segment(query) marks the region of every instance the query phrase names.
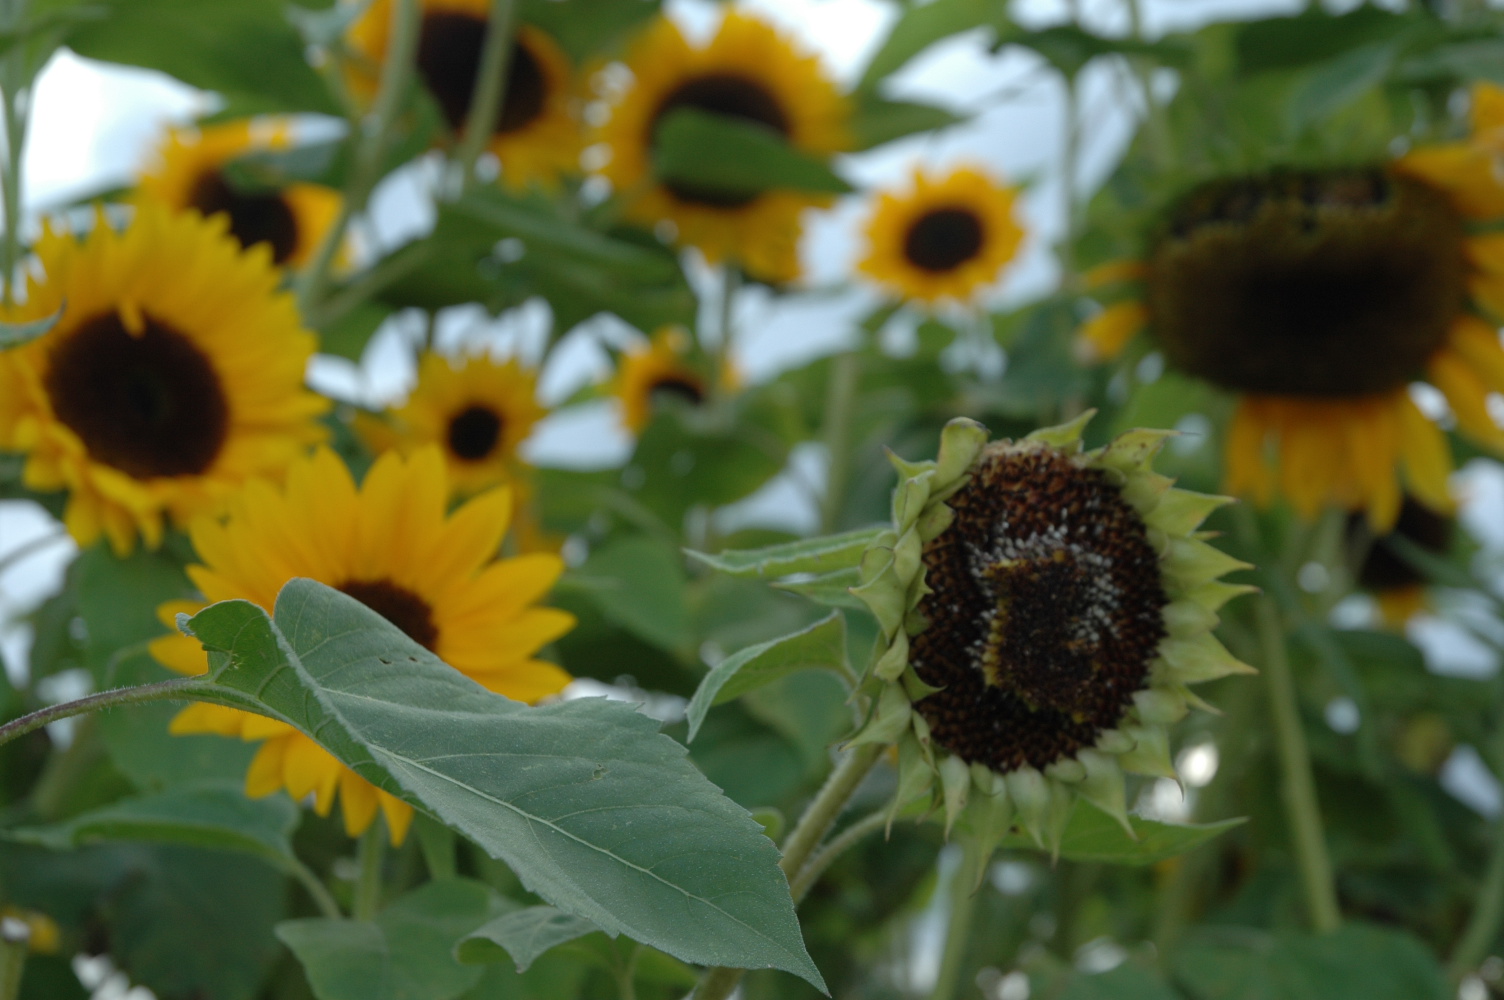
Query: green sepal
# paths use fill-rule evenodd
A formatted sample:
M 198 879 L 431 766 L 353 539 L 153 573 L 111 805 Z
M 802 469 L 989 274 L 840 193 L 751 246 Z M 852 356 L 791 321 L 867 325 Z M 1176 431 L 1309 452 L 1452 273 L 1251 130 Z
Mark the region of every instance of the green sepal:
M 1186 536 L 1197 529 L 1213 511 L 1233 502 L 1234 498 L 1180 489 L 1172 488 L 1161 497 L 1159 503 L 1145 518 L 1146 525 L 1164 532 L 1170 536 Z
M 978 456 L 986 445 L 990 436 L 988 429 L 977 421 L 964 417 L 957 417 L 947 423 L 941 433 L 934 481 L 936 486 L 948 486 L 969 473 Z
M 877 659 L 872 668 L 872 675 L 886 682 L 896 682 L 903 674 L 908 664 L 909 638 L 904 630 L 899 630 L 894 636 L 884 653 Z
M 943 503 L 931 502 L 915 524 L 922 542 L 927 543 L 938 537 L 950 526 L 954 519 L 954 511 Z
M 1145 724 L 1158 726 L 1171 725 L 1180 721 L 1188 714 L 1188 706 L 1185 699 L 1177 689 L 1149 688 L 1134 693 L 1132 697 L 1138 717 Z
M 922 563 L 922 542 L 916 527 L 910 526 L 900 537 L 893 550 L 894 571 L 897 578 L 907 586 L 921 571 Z
M 1044 825 L 1043 838 L 1051 856 L 1052 865 L 1058 861 L 1062 840 L 1076 801 L 1075 791 L 1072 787 L 1055 782 L 1047 782 L 1049 797 Z
M 1169 676 L 1175 681 L 1185 684 L 1199 683 L 1237 674 L 1257 674 L 1256 669 L 1238 660 L 1211 633 L 1203 633 L 1192 638 L 1167 638 L 1160 643 L 1159 656 L 1168 667 Z
M 1036 442 L 1058 448 L 1070 454 L 1079 453 L 1081 449 L 1081 438 L 1085 427 L 1096 414 L 1096 409 L 1089 409 L 1070 421 L 1062 424 L 1036 430 L 1025 437 L 1023 441 Z
M 1117 821 L 1130 839 L 1137 840 L 1137 835 L 1128 821 L 1123 772 L 1115 758 L 1110 755 L 1089 748 L 1078 751 L 1077 757 L 1086 768 L 1086 778 L 1076 787 L 1079 795 L 1099 808 Z
M 942 688 L 931 685 L 921 679 L 911 666 L 901 676 L 901 685 L 912 702 L 917 702 L 942 690 Z
M 1168 550 L 1162 560 L 1162 571 L 1184 589 L 1198 588 L 1232 571 L 1253 568 L 1250 564 L 1229 555 L 1199 539 L 1189 538 L 1171 538 Z
M 1166 630 L 1171 637 L 1190 638 L 1210 631 L 1218 625 L 1220 620 L 1218 615 L 1204 606 L 1193 601 L 1171 601 L 1163 610 L 1163 619 Z
M 934 764 L 926 748 L 918 739 L 911 736 L 900 740 L 897 746 L 898 754 L 898 777 L 897 788 L 887 815 L 886 824 L 889 829 L 898 813 L 911 803 L 930 794 L 933 788 L 935 779 Z
M 886 744 L 895 742 L 909 728 L 912 709 L 909 699 L 897 685 L 883 685 L 876 707 L 868 721 L 857 734 L 847 741 L 847 746 L 857 746 L 867 744 Z
M 1237 597 L 1259 592 L 1259 588 L 1250 584 L 1236 584 L 1213 580 L 1185 589 L 1175 596 L 1175 600 L 1192 602 L 1212 612 L 1216 612 L 1228 602 Z
M 893 550 L 897 543 L 897 533 L 885 530 L 863 553 L 858 564 L 858 576 L 862 584 L 867 584 L 878 578 L 882 573 L 892 565 L 893 557 Z
M 1171 492 L 1175 479 L 1150 471 L 1129 474 L 1122 488 L 1122 496 L 1143 517 L 1147 518 L 1155 511 L 1165 495 Z
M 1176 436 L 1178 432 L 1172 430 L 1139 428 L 1122 433 L 1115 438 L 1096 455 L 1094 464 L 1123 472 L 1131 478 L 1139 473 L 1149 471 L 1153 460 L 1169 437 Z
M 951 754 L 947 754 L 939 760 L 939 768 L 945 811 L 945 834 L 948 839 L 955 820 L 967 804 L 972 781 L 969 766 L 963 759 Z
M 1119 766 L 1128 773 L 1180 781 L 1171 758 L 1168 732 L 1163 726 L 1151 725 L 1140 727 L 1131 727 L 1124 731 L 1134 740 L 1134 748 L 1118 756 Z
M 894 528 L 900 535 L 908 531 L 921 515 L 930 496 L 931 487 L 935 479 L 934 470 L 926 470 L 919 475 L 902 480 L 894 491 L 892 503 L 892 512 Z
M 907 462 L 888 448 L 886 455 L 890 463 L 895 468 L 900 482 L 917 477 L 934 469 L 936 464 L 933 460 L 926 460 L 919 462 Z
M 865 604 L 877 620 L 886 638 L 892 638 L 902 626 L 907 606 L 906 589 L 893 572 L 891 565 L 879 575 L 858 587 L 851 588 L 850 592 Z
M 987 865 L 1000 842 L 1011 830 L 1014 820 L 1014 807 L 1003 782 L 998 781 L 991 792 L 980 792 L 972 797 L 965 814 L 964 823 L 971 833 L 963 841 L 963 863 L 966 867 L 966 879 L 973 893 L 979 888 L 987 870 Z
M 1020 824 L 1040 850 L 1045 848 L 1044 833 L 1049 811 L 1051 795 L 1051 784 L 1043 774 L 1030 766 L 1006 773 L 1005 780 L 1008 794 L 1017 812 Z
M 1131 749 L 1133 745 L 1133 739 L 1122 731 L 1116 728 L 1105 730 L 1098 735 L 1094 749 L 1106 754 L 1117 754 L 1125 752 Z
M 1079 761 L 1072 757 L 1064 757 L 1047 766 L 1044 773 L 1049 779 L 1067 784 L 1076 784 L 1083 780 L 1086 775 L 1085 767 Z

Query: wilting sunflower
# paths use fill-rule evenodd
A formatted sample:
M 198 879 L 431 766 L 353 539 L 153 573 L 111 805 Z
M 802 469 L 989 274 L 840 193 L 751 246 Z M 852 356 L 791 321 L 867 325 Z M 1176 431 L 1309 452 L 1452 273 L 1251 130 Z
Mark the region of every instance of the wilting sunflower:
M 802 53 L 773 27 L 739 11 L 728 10 L 715 37 L 703 47 L 693 47 L 673 21 L 660 16 L 635 44 L 627 61 L 633 80 L 616 98 L 600 136 L 611 152 L 603 174 L 627 203 L 631 217 L 651 224 L 666 220 L 676 226 L 679 243 L 698 247 L 710 262 L 735 261 L 756 277 L 774 281 L 792 281 L 799 273 L 798 248 L 803 210 L 830 204 L 830 196 L 775 190 L 751 195 L 655 181 L 652 156 L 658 127 L 670 112 L 686 107 L 766 127 L 798 150 L 822 157 L 848 147 L 848 105 L 813 55 Z
M 1426 607 L 1425 576 L 1405 558 L 1392 541 L 1397 537 L 1438 556 L 1445 555 L 1451 546 L 1456 522 L 1451 513 L 1437 511 L 1411 497 L 1405 497 L 1392 530 L 1375 538 L 1361 515 L 1353 515 L 1348 524 L 1348 543 L 1363 554 L 1357 572 L 1357 583 L 1375 596 L 1384 623 L 1397 629 Z
M 917 799 L 940 799 L 948 827 L 962 816 L 984 858 L 1016 823 L 1053 851 L 1078 795 L 1127 825 L 1123 772 L 1174 777 L 1166 727 L 1201 702 L 1186 685 L 1248 671 L 1212 635 L 1222 604 L 1250 588 L 1219 582 L 1222 574 L 1245 566 L 1202 541 L 1198 526 L 1225 498 L 1179 490 L 1150 466 L 1168 431 L 1131 430 L 1103 448 L 1083 453 L 1079 435 L 1090 413 L 1070 424 L 1036 432 L 1021 440 L 988 443 L 985 427 L 967 419 L 953 420 L 943 433 L 937 462 L 895 462 L 899 469 L 892 530 L 868 547 L 861 564 L 862 585 L 852 590 L 874 611 L 886 648 L 872 669 L 882 688 L 872 717 L 853 742 L 898 742 L 900 776 L 894 811 Z
M 1103 310 L 1084 330 L 1085 344 L 1098 356 L 1112 356 L 1145 327 L 1173 365 L 1239 395 L 1227 442 L 1227 489 L 1265 504 L 1278 492 L 1308 519 L 1325 506 L 1363 509 L 1377 531 L 1395 522 L 1404 489 L 1434 508 L 1447 509 L 1446 477 L 1452 465 L 1444 436 L 1410 399 L 1410 382 L 1424 377 L 1445 395 L 1462 431 L 1494 450 L 1504 450 L 1504 433 L 1487 412 L 1487 395 L 1504 389 L 1504 356 L 1495 327 L 1469 308 L 1504 316 L 1504 234 L 1470 234 L 1468 224 L 1504 211 L 1504 177 L 1479 142 L 1417 150 L 1391 164 L 1324 170 L 1290 170 L 1206 183 L 1183 197 L 1160 224 L 1139 267 L 1116 271 L 1141 283 L 1141 296 Z M 1499 92 L 1486 88 L 1474 106 L 1479 116 L 1491 115 Z
M 633 432 L 640 433 L 650 422 L 660 400 L 672 397 L 694 406 L 704 403 L 710 389 L 703 364 L 697 364 L 691 359 L 689 338 L 678 328 L 666 327 L 656 332 L 646 346 L 623 353 L 611 390 L 620 402 L 624 424 Z M 732 388 L 737 380 L 736 372 L 728 366 L 722 374 L 721 385 Z
M 152 161 L 138 180 L 138 197 L 162 203 L 176 210 L 195 210 L 209 217 L 223 212 L 228 217 L 230 232 L 246 249 L 264 242 L 270 247 L 274 264 L 296 267 L 306 264 L 323 240 L 338 213 L 341 199 L 336 191 L 318 185 L 299 183 L 274 191 L 239 191 L 226 178 L 225 169 L 228 162 L 255 151 L 285 149 L 290 146 L 290 125 L 284 121 L 244 120 L 219 125 L 168 130 Z
M 473 356 L 456 363 L 447 357 L 429 352 L 420 361 L 417 385 L 405 403 L 393 411 L 390 424 L 375 428 L 367 435 L 379 449 L 389 445 L 408 451 L 427 444 L 437 444 L 445 456 L 450 482 L 458 494 L 464 495 L 508 481 L 516 467 L 518 449 L 547 411 L 536 400 L 536 374 L 512 359 L 500 364 L 484 356 Z
M 131 551 L 138 533 L 149 548 L 159 545 L 168 513 L 181 523 L 218 503 L 252 477 L 276 474 L 324 434 L 315 419 L 329 404 L 303 387 L 304 372 L 317 342 L 301 325 L 292 296 L 277 291 L 281 278 L 264 253 L 247 252 L 227 233 L 227 221 L 142 203 L 126 230 L 116 232 L 100 210 L 90 232 L 79 239 L 46 226 L 34 249 L 38 267 L 28 278 L 25 303 L 0 312 L 3 321 L 26 322 L 57 314 L 61 317 L 48 333 L 4 355 L 8 399 L 0 409 L 0 446 L 27 453 L 24 483 L 37 491 L 68 491 L 65 525 L 81 545 L 91 544 L 103 533 L 120 555 Z
M 857 269 L 899 295 L 931 304 L 942 299 L 965 301 L 996 280 L 1004 266 L 1014 258 L 1025 233 L 1013 216 L 1017 190 L 998 183 L 978 168 L 961 167 L 944 176 L 914 172 L 912 189 L 903 193 L 887 192 L 880 194 L 866 230 L 868 252 Z
M 536 181 L 549 184 L 564 173 L 577 172 L 583 134 L 576 114 L 572 67 L 567 56 L 553 39 L 534 26 L 519 26 L 508 63 L 504 98 L 486 147 L 502 162 L 502 181 L 515 189 Z M 416 71 L 436 101 L 451 132 L 461 134 L 468 116 L 488 25 L 490 0 L 421 0 Z M 374 95 L 389 45 L 392 0 L 374 0 L 350 29 L 349 42 L 355 58 L 350 75 L 353 90 L 366 97 Z
M 430 446 L 406 458 L 391 452 L 378 459 L 358 489 L 342 461 L 325 448 L 291 467 L 284 490 L 259 480 L 237 496 L 226 520 L 202 519 L 190 531 L 201 562 L 187 570 L 206 600 L 165 602 L 158 617 L 171 628 L 178 613 L 194 614 L 211 602 L 243 598 L 271 610 L 282 586 L 293 577 L 310 577 L 356 598 L 447 663 L 486 688 L 516 700 L 532 702 L 560 691 L 571 679 L 560 667 L 533 659 L 537 650 L 573 627 L 572 615 L 534 605 L 560 575 L 563 561 L 551 554 L 495 559 L 511 516 L 511 494 L 504 487 L 481 494 L 446 516 L 448 491 L 442 455 Z M 260 797 L 284 788 L 297 800 L 312 794 L 316 811 L 328 815 L 338 790 L 347 831 L 354 836 L 367 828 L 381 807 L 394 843 L 403 840 L 412 807 L 371 785 L 289 724 L 234 709 L 197 702 L 181 711 L 172 722 L 173 733 L 213 733 L 263 741 L 247 773 L 246 793 Z M 152 654 L 173 670 L 190 675 L 207 671 L 207 656 L 196 641 L 176 631 L 153 642 Z

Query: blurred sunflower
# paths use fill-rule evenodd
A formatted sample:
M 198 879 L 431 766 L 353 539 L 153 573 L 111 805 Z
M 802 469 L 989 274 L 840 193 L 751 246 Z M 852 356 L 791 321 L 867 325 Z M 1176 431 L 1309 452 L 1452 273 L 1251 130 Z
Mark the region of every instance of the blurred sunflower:
M 339 211 L 341 197 L 336 191 L 319 185 L 297 183 L 275 191 L 240 191 L 226 177 L 225 168 L 233 159 L 258 151 L 284 149 L 290 146 L 290 126 L 284 121 L 242 121 L 190 129 L 169 129 L 137 183 L 138 198 L 154 200 L 176 210 L 195 210 L 209 217 L 223 212 L 228 217 L 230 233 L 246 248 L 267 243 L 275 264 L 298 267 L 308 262 L 324 238 Z
M 536 400 L 536 374 L 512 359 L 500 364 L 484 356 L 472 356 L 457 363 L 441 355 L 428 353 L 420 359 L 417 385 L 405 403 L 392 411 L 390 423 L 362 422 L 362 429 L 377 451 L 393 446 L 407 452 L 428 444 L 437 444 L 445 456 L 449 479 L 456 493 L 464 496 L 509 480 L 518 462 L 518 449 L 547 411 Z
M 1001 184 L 976 167 L 961 167 L 945 175 L 927 175 L 916 168 L 911 189 L 903 193 L 885 192 L 879 195 L 866 230 L 868 253 L 858 265 L 860 271 L 900 296 L 930 303 L 946 298 L 965 302 L 994 281 L 1017 253 L 1025 232 L 1013 217 L 1017 190 Z
M 583 134 L 574 107 L 573 71 L 567 56 L 551 37 L 535 27 L 523 24 L 517 29 L 508 65 L 503 101 L 486 146 L 502 163 L 502 181 L 515 189 L 533 182 L 551 183 L 564 173 L 577 172 Z M 469 111 L 489 22 L 490 0 L 420 0 L 420 27 L 415 70 L 436 101 L 448 127 L 456 135 L 462 132 Z M 367 99 L 375 94 L 389 45 L 392 0 L 374 0 L 350 28 L 349 45 L 356 58 L 349 74 L 353 91 Z
M 1365 168 L 1285 171 L 1205 183 L 1182 198 L 1161 223 L 1141 264 L 1109 275 L 1141 282 L 1141 296 L 1106 308 L 1082 332 L 1089 353 L 1111 357 L 1145 327 L 1173 365 L 1239 395 L 1227 442 L 1227 489 L 1265 504 L 1280 493 L 1307 519 L 1326 506 L 1364 510 L 1376 531 L 1389 528 L 1400 511 L 1402 488 L 1435 509 L 1449 508 L 1446 479 L 1452 465 L 1444 435 L 1412 401 L 1408 385 L 1422 377 L 1446 395 L 1461 431 L 1494 450 L 1504 450 L 1504 432 L 1487 412 L 1487 396 L 1504 389 L 1504 357 L 1494 325 L 1473 314 L 1468 305 L 1504 316 L 1504 234 L 1470 234 L 1468 224 L 1504 211 L 1504 181 L 1494 149 L 1503 108 L 1497 87 L 1475 90 L 1473 141 L 1418 150 L 1392 162 Z
M 119 555 L 131 551 L 138 534 L 149 548 L 160 544 L 168 513 L 180 523 L 217 505 L 252 477 L 276 474 L 324 434 L 316 419 L 329 404 L 303 387 L 304 370 L 315 349 L 315 336 L 302 328 L 292 296 L 277 291 L 281 277 L 266 254 L 245 251 L 227 232 L 227 221 L 142 203 L 125 231 L 112 230 L 102 210 L 96 213 L 92 231 L 80 240 L 46 225 L 34 248 L 39 271 L 28 275 L 25 303 L 0 311 L 0 320 L 23 323 L 58 314 L 58 321 L 47 334 L 0 356 L 8 398 L 0 410 L 0 446 L 28 454 L 23 476 L 28 489 L 69 492 L 64 522 L 82 546 L 104 534 Z
M 661 15 L 634 45 L 627 61 L 633 81 L 616 99 L 599 137 L 610 148 L 610 159 L 601 172 L 626 201 L 631 218 L 652 224 L 667 220 L 676 227 L 679 243 L 698 247 L 712 264 L 730 259 L 764 280 L 789 281 L 799 276 L 798 245 L 803 210 L 831 204 L 831 196 L 775 190 L 750 195 L 654 181 L 653 152 L 658 127 L 672 110 L 689 108 L 765 127 L 803 152 L 825 157 L 848 147 L 848 105 L 813 55 L 803 53 L 771 26 L 737 10 L 727 10 L 715 37 L 703 47 L 693 47 L 674 22 Z
M 1054 851 L 1075 800 L 1084 797 L 1127 826 L 1123 772 L 1174 778 L 1166 727 L 1202 703 L 1186 686 L 1250 670 L 1212 636 L 1222 604 L 1251 588 L 1220 582 L 1218 576 L 1246 566 L 1207 544 L 1197 529 L 1207 514 L 1229 500 L 1174 488 L 1150 463 L 1170 431 L 1133 430 L 1095 451 L 1082 451 L 1080 435 L 1090 413 L 1071 424 L 1035 432 L 1022 440 L 988 442 L 985 427 L 963 418 L 946 426 L 936 462 L 895 462 L 899 472 L 892 529 L 869 546 L 860 566 L 862 584 L 851 591 L 872 609 L 882 632 L 880 657 L 871 668 L 882 689 L 872 718 L 852 742 L 898 742 L 900 777 L 893 812 L 916 799 L 939 798 L 949 825 L 962 819 L 984 859 L 1015 823 Z
M 1456 521 L 1450 506 L 1446 512 L 1438 511 L 1407 496 L 1390 531 L 1376 538 L 1360 515 L 1352 515 L 1348 525 L 1348 544 L 1363 555 L 1357 570 L 1357 584 L 1374 595 L 1384 623 L 1392 628 L 1402 628 L 1405 622 L 1426 608 L 1425 576 L 1405 558 L 1393 541 L 1397 537 L 1438 556 L 1444 556 L 1451 547 Z
M 693 406 L 703 405 L 710 390 L 703 364 L 698 364 L 691 358 L 689 337 L 679 328 L 666 327 L 656 332 L 647 345 L 624 352 L 610 390 L 621 405 L 623 421 L 629 430 L 639 433 L 649 425 L 660 400 L 674 398 Z M 736 372 L 728 366 L 722 374 L 721 385 L 730 388 L 737 384 Z
M 494 692 L 528 703 L 559 692 L 571 679 L 560 667 L 532 658 L 539 648 L 571 629 L 574 619 L 566 612 L 534 606 L 562 572 L 563 562 L 552 554 L 495 559 L 511 516 L 511 493 L 503 488 L 480 494 L 447 516 L 448 487 L 442 455 L 432 446 L 405 458 L 391 452 L 378 459 L 358 489 L 340 458 L 324 448 L 290 468 L 284 490 L 258 480 L 235 498 L 227 520 L 201 519 L 190 530 L 201 563 L 187 569 L 206 600 L 167 602 L 158 609 L 159 618 L 171 627 L 178 613 L 194 614 L 212 602 L 243 598 L 271 610 L 282 586 L 293 577 L 313 578 L 356 598 L 457 670 Z M 313 795 L 315 811 L 327 816 L 338 791 L 346 829 L 353 836 L 365 830 L 382 809 L 394 844 L 402 841 L 413 813 L 410 806 L 367 782 L 287 723 L 220 706 L 198 703 L 183 709 L 172 721 L 172 733 L 212 733 L 263 741 L 247 773 L 246 793 L 262 797 L 284 787 L 295 800 Z M 153 642 L 152 654 L 172 670 L 191 675 L 207 671 L 207 657 L 196 641 L 176 631 Z

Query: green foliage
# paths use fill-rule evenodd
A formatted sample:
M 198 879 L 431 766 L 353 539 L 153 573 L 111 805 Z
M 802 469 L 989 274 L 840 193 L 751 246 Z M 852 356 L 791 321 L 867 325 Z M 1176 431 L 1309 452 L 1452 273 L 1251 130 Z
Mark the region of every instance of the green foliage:
M 511 960 L 519 973 L 525 972 L 540 955 L 558 945 L 573 941 L 598 929 L 590 922 L 546 906 L 535 906 L 513 911 L 495 918 L 462 940 L 455 951 L 461 961 L 474 964 Z
M 295 580 L 281 593 L 276 622 L 248 602 L 224 602 L 194 616 L 188 627 L 214 652 L 214 689 L 227 703 L 273 713 L 299 727 L 367 779 L 437 816 L 513 867 L 524 885 L 561 909 L 693 962 L 782 968 L 820 982 L 803 948 L 774 850 L 755 825 L 684 761 L 681 748 L 656 733 L 653 723 L 626 706 L 592 698 L 532 710 L 489 693 L 448 668 L 360 603 L 312 581 Z M 456 740 L 487 749 L 457 758 L 447 751 Z M 519 754 L 536 763 L 523 770 L 511 765 Z
M 655 128 L 653 150 L 654 174 L 666 184 L 717 192 L 719 196 L 748 198 L 769 190 L 780 189 L 829 194 L 847 193 L 853 189 L 820 160 L 797 149 L 766 126 L 686 107 L 674 110 Z
M 802 631 L 741 650 L 717 664 L 701 683 L 688 707 L 689 740 L 693 740 L 711 706 L 732 700 L 773 681 L 799 671 L 814 669 L 827 669 L 842 673 L 850 670 L 846 661 L 846 635 L 844 619 L 839 613 L 833 613 Z
M 1059 856 L 1071 861 L 1134 865 L 1151 865 L 1188 852 L 1239 826 L 1245 819 L 1231 819 L 1213 823 L 1185 825 L 1170 824 L 1130 817 L 1135 837 L 1130 838 L 1113 818 L 1089 803 L 1082 801 L 1076 805 L 1067 821 L 1061 840 Z M 1025 833 L 1015 832 L 1005 837 L 1001 846 L 1019 849 L 1037 848 Z

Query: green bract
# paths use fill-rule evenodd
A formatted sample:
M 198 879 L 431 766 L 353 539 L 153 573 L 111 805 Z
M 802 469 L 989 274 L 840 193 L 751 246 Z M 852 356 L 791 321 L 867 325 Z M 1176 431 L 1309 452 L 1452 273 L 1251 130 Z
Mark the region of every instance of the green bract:
M 1170 431 L 1130 430 L 1103 448 L 1085 452 L 1080 438 L 1090 412 L 1071 423 L 1034 432 L 1022 440 L 989 442 L 986 428 L 964 417 L 947 424 L 936 461 L 911 463 L 894 458 L 901 480 L 894 494 L 892 527 L 871 542 L 862 557 L 858 595 L 878 620 L 882 636 L 867 682 L 877 688 L 875 709 L 852 743 L 897 743 L 900 778 L 889 818 L 916 801 L 943 808 L 947 828 L 965 826 L 981 862 L 1016 825 L 1054 853 L 1078 797 L 1113 816 L 1128 832 L 1123 772 L 1175 778 L 1166 728 L 1200 702 L 1188 685 L 1251 670 L 1212 636 L 1220 606 L 1251 587 L 1220 582 L 1219 576 L 1246 565 L 1213 548 L 1197 528 L 1226 498 L 1180 490 L 1150 465 Z

